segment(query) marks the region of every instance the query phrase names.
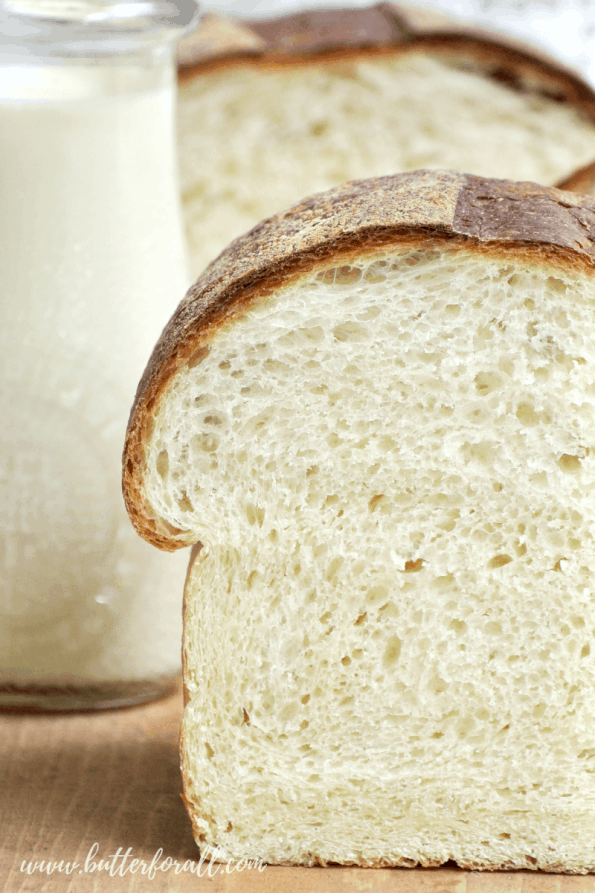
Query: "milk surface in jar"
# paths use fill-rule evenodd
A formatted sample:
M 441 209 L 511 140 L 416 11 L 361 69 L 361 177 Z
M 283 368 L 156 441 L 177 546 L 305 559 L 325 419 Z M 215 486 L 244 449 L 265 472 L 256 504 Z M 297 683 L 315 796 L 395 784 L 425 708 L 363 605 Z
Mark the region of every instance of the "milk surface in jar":
M 113 3 L 106 0 L 35 3 L 3 3 L 4 44 L 0 61 L 0 418 L 0 704 L 51 708 L 94 707 L 145 699 L 161 692 L 179 672 L 183 578 L 187 556 L 162 555 L 139 539 L 126 516 L 120 488 L 121 446 L 135 388 L 157 337 L 189 285 L 179 205 L 173 125 L 175 80 L 170 38 L 180 34 L 196 12 L 194 2 L 161 3 L 151 18 L 151 3 Z M 36 28 L 39 45 L 7 47 L 6 21 Z M 129 8 L 119 31 L 113 27 L 123 6 Z

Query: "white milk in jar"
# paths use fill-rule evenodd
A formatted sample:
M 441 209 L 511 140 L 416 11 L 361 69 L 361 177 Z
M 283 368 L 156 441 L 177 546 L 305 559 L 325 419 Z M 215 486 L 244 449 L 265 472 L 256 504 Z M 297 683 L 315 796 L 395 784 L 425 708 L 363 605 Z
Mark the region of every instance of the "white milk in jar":
M 42 708 L 94 707 L 145 699 L 160 693 L 179 672 L 183 578 L 188 555 L 165 555 L 139 540 L 126 514 L 121 493 L 121 453 L 127 419 L 137 383 L 161 330 L 189 285 L 179 205 L 173 125 L 175 82 L 171 51 L 156 53 L 143 48 L 124 59 L 9 60 L 0 70 L 0 703 Z M 103 0 L 90 0 L 85 5 L 95 7 Z

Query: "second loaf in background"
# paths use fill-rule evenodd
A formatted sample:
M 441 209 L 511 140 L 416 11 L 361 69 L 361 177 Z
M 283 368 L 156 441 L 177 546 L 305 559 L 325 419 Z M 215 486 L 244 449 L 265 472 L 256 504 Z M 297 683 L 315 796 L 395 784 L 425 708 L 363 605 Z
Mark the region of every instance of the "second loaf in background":
M 320 10 L 268 21 L 248 22 L 207 15 L 198 31 L 182 49 L 178 119 L 183 204 L 193 272 L 195 277 L 231 240 L 260 221 L 308 195 L 354 179 L 424 168 L 456 169 L 483 176 L 527 180 L 552 185 L 595 158 L 595 95 L 585 83 L 558 63 L 495 35 L 471 29 L 463 21 L 436 19 L 423 11 L 387 3 L 368 9 Z

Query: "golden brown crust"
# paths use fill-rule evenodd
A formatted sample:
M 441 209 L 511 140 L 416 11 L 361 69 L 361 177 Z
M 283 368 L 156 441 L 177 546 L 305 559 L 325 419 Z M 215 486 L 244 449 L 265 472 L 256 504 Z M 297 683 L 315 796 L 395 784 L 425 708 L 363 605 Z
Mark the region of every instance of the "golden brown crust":
M 216 59 L 225 59 L 229 64 L 246 55 L 262 59 L 268 58 L 309 56 L 327 51 L 370 46 L 396 45 L 407 39 L 410 33 L 401 21 L 398 13 L 391 4 L 381 4 L 374 7 L 362 9 L 314 10 L 261 21 L 242 21 L 218 14 L 211 13 L 204 16 L 198 28 L 181 42 L 178 52 L 178 63 L 183 68 L 193 67 L 198 70 Z
M 574 104 L 595 122 L 595 92 L 574 72 L 549 55 L 521 40 L 484 29 L 476 25 L 412 5 L 387 2 L 364 8 L 313 10 L 267 20 L 242 21 L 211 13 L 204 16 L 198 29 L 181 42 L 178 58 L 181 81 L 205 74 L 208 70 L 235 65 L 251 65 L 269 67 L 305 64 L 330 64 L 364 56 L 423 51 L 460 61 L 475 72 L 507 84 L 511 89 L 545 94 L 555 100 Z
M 128 427 L 123 463 L 123 490 L 129 514 L 139 534 L 158 547 L 170 551 L 195 542 L 193 531 L 180 531 L 155 516 L 143 493 L 144 450 L 158 405 L 173 377 L 186 366 L 199 362 L 218 328 L 231 324 L 247 307 L 308 270 L 348 261 L 350 257 L 388 250 L 399 244 L 428 245 L 428 239 L 462 247 L 490 256 L 510 254 L 534 264 L 547 261 L 574 271 L 595 269 L 595 201 L 587 197 L 537 185 L 481 178 L 453 172 L 420 171 L 349 183 L 328 192 L 310 197 L 286 212 L 271 218 L 231 244 L 208 268 L 186 295 L 158 341 L 138 388 Z
M 266 42 L 261 38 L 248 26 L 237 20 L 221 15 L 207 12 L 201 19 L 199 27 L 184 38 L 177 46 L 177 62 L 183 77 L 186 70 L 199 63 L 205 64 L 210 60 L 253 54 L 260 54 L 266 49 Z

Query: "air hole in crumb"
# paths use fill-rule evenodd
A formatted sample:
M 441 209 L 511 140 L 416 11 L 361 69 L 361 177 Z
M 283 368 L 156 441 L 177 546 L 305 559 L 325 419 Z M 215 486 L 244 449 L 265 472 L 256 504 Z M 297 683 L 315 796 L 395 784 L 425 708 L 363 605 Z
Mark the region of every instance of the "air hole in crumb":
M 420 558 L 416 560 L 409 560 L 405 562 L 404 573 L 415 573 L 420 571 L 423 569 L 424 559 Z
M 208 355 L 211 349 L 207 346 L 204 346 L 200 348 L 188 359 L 187 364 L 188 368 L 193 368 L 200 364 Z
M 190 512 L 194 511 L 194 507 L 189 498 L 185 490 L 183 490 L 180 496 L 176 501 L 181 510 L 185 512 Z
M 193 436 L 190 442 L 192 449 L 202 451 L 209 453 L 216 451 L 219 444 L 219 437 L 213 433 L 206 433 Z
M 368 603 L 373 603 L 381 600 L 385 601 L 388 595 L 388 588 L 384 585 L 376 585 L 378 586 L 371 587 L 366 594 L 365 599 Z
M 394 635 L 389 638 L 384 654 L 382 662 L 384 667 L 387 668 L 397 663 L 401 652 L 402 642 L 398 636 Z
M 161 478 L 163 479 L 167 476 L 169 467 L 169 458 L 167 450 L 163 450 L 158 453 L 156 464 L 156 469 Z
M 332 331 L 335 339 L 341 342 L 354 341 L 359 341 L 365 339 L 368 333 L 367 327 L 359 323 L 351 321 L 347 321 L 334 327 Z
M 538 413 L 536 413 L 532 404 L 528 402 L 520 402 L 517 407 L 516 414 L 517 419 L 524 425 L 529 427 L 538 425 L 540 421 L 540 417 Z
M 494 635 L 498 635 L 502 634 L 502 628 L 501 624 L 497 621 L 490 621 L 485 625 L 485 629 L 486 633 Z
M 448 689 L 448 684 L 445 680 L 438 676 L 436 676 L 431 680 L 429 688 L 436 694 L 440 694 Z
M 285 705 L 278 716 L 283 723 L 294 718 L 298 710 L 298 705 L 294 702 Z
M 304 328 L 299 330 L 301 335 L 302 335 L 310 341 L 314 343 L 319 343 L 323 341 L 325 336 L 323 328 L 319 326 L 308 328 Z
M 587 644 L 585 644 L 581 650 L 581 657 L 586 657 L 590 655 L 590 646 L 587 642 Z
M 351 664 L 351 659 L 349 656 L 345 656 L 341 659 L 341 663 L 345 666 L 347 666 Z
M 247 519 L 251 526 L 257 523 L 259 527 L 263 526 L 265 510 L 247 502 L 245 508 Z
M 501 376 L 493 372 L 481 372 L 476 375 L 474 380 L 476 388 L 480 396 L 486 396 L 491 393 L 496 389 L 501 386 L 502 382 Z
M 489 561 L 488 566 L 489 568 L 494 569 L 501 567 L 513 561 L 512 557 L 506 554 L 497 554 Z
M 566 473 L 573 474 L 581 470 L 581 462 L 578 456 L 575 455 L 563 454 L 560 458 L 557 463 L 561 470 Z
M 329 564 L 326 573 L 325 578 L 327 582 L 331 582 L 337 574 L 340 568 L 343 563 L 343 557 L 335 557 Z
M 467 629 L 467 625 L 465 621 L 459 620 L 455 618 L 450 622 L 449 627 L 454 630 L 457 634 L 463 632 Z
M 591 759 L 595 757 L 595 748 L 588 748 L 581 751 L 578 755 L 579 760 L 584 758 Z
M 326 283 L 338 285 L 350 285 L 358 282 L 363 274 L 360 268 L 349 265 L 343 265 L 340 267 L 331 268 L 318 275 L 317 279 Z
M 463 738 L 467 736 L 473 729 L 475 725 L 475 721 L 473 716 L 467 715 L 461 717 L 457 724 L 457 732 L 459 736 Z

